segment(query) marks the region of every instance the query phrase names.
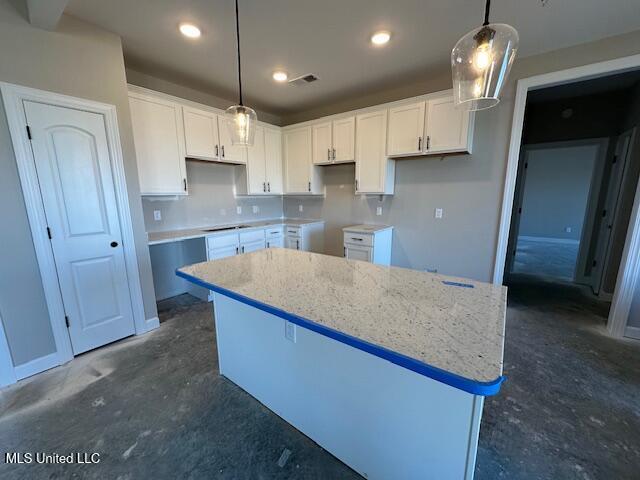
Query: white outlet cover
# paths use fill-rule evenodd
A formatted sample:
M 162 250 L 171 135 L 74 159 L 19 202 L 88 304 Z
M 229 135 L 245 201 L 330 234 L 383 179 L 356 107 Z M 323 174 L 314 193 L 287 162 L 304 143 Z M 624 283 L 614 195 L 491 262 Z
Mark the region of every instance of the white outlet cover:
M 154 213 L 154 220 L 156 221 L 160 221 L 162 219 L 161 212 L 160 210 L 154 210 L 153 215 Z
M 237 206 L 236 209 L 236 211 L 238 215 L 242 214 L 242 208 L 241 206 Z
M 252 208 L 253 213 L 255 214 L 259 212 L 259 207 L 257 205 L 253 205 Z
M 299 208 L 299 212 L 303 212 L 303 208 L 304 209 L 302 204 L 300 204 L 298 208 Z
M 440 219 L 443 218 L 443 209 L 441 208 L 436 208 L 435 211 L 435 217 L 436 219 Z
M 378 206 L 376 210 L 376 214 L 377 216 L 381 216 L 383 212 L 383 210 L 381 206 Z
M 572 228 L 570 227 L 566 227 L 565 230 L 566 233 L 570 233 L 572 232 Z
M 294 343 L 296 343 L 296 325 L 293 323 L 286 320 L 285 321 L 285 338 L 289 340 Z

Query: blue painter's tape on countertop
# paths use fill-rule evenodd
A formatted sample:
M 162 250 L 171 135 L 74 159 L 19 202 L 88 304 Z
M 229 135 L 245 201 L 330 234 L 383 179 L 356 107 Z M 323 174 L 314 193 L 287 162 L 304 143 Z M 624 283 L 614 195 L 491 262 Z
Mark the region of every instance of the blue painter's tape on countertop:
M 488 396 L 497 394 L 505 377 L 501 376 L 490 382 L 479 382 L 441 369 L 399 353 L 316 323 L 310 320 L 263 303 L 227 289 L 201 280 L 177 269 L 176 275 L 204 288 L 226 296 L 291 322 L 297 325 L 360 350 L 371 354 L 395 364 L 458 389 L 475 395 Z M 464 283 L 459 285 L 468 288 Z

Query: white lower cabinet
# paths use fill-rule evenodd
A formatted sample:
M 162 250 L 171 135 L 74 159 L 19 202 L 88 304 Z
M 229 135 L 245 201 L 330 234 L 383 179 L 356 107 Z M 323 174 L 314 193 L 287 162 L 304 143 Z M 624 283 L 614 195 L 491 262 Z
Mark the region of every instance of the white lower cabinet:
M 269 248 L 284 248 L 284 239 L 282 236 L 275 238 L 273 238 L 266 240 L 266 247 Z
M 364 261 L 384 265 L 390 265 L 391 261 L 392 235 L 393 227 L 385 225 L 358 225 L 350 227 L 343 228 L 344 242 L 344 257 L 348 259 Z

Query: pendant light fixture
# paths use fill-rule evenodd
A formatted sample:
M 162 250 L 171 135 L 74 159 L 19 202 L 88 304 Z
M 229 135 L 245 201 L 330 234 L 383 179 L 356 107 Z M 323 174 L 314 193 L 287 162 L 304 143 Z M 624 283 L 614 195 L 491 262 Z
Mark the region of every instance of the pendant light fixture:
M 506 24 L 489 24 L 490 0 L 486 0 L 484 24 L 468 33 L 458 41 L 452 51 L 452 67 L 454 98 L 456 106 L 462 105 L 473 111 L 489 108 L 498 104 L 501 91 L 505 84 L 518 48 L 519 39 L 517 31 L 512 27 Z
M 248 146 L 253 146 L 257 119 L 256 113 L 253 109 L 243 105 L 241 70 L 240 39 L 238 7 L 238 0 L 235 0 L 236 30 L 238 67 L 239 95 L 239 104 L 227 108 L 225 115 L 227 119 L 227 124 L 233 145 Z

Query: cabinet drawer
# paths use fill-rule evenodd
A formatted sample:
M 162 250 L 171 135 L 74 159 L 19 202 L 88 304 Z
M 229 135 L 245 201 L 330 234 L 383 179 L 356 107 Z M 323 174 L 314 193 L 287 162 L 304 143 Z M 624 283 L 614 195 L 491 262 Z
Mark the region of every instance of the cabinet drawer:
M 254 230 L 252 231 L 240 232 L 239 236 L 241 245 L 242 244 L 254 242 L 260 241 L 264 241 L 265 237 L 264 230 Z
M 348 232 L 344 232 L 344 244 L 360 245 L 369 246 L 373 246 L 374 241 L 373 240 L 373 235 L 363 234 Z
M 301 227 L 286 227 L 285 231 L 287 236 L 292 237 L 300 237 L 301 235 Z
M 269 239 L 282 237 L 283 232 L 282 227 L 277 227 L 273 228 L 269 228 L 265 230 L 266 238 Z
M 238 233 L 233 234 L 219 235 L 207 237 L 207 249 L 214 249 L 224 247 L 238 246 Z

